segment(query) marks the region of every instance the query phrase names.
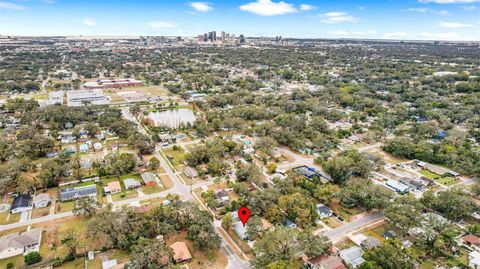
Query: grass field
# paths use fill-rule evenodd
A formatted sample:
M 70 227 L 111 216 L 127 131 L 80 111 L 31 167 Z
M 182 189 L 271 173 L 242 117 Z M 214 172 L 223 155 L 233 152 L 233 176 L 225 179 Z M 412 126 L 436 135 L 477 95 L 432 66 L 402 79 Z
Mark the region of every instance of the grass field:
M 163 150 L 164 153 L 174 166 L 182 165 L 185 158 L 185 151 L 181 148 L 180 147 L 176 150 L 175 150 L 172 148 L 170 148 Z

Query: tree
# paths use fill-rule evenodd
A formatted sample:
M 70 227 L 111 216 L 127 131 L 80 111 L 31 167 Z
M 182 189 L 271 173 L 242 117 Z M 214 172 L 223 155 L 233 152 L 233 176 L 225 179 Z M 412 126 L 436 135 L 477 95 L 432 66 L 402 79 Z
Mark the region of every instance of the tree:
M 263 228 L 263 224 L 260 217 L 256 216 L 252 216 L 248 221 L 248 224 L 246 228 L 246 232 L 247 236 L 250 240 L 255 240 L 265 232 L 265 229 Z
M 405 236 L 410 228 L 417 227 L 420 220 L 423 207 L 414 197 L 410 196 L 400 196 L 392 203 L 385 209 L 384 213 L 388 224 L 390 228 L 394 229 L 400 236 Z
M 295 254 L 299 251 L 299 246 L 297 243 L 297 233 L 295 230 L 281 226 L 278 226 L 273 230 L 266 232 L 264 236 L 255 242 L 253 249 L 256 256 L 252 263 L 255 268 L 265 268 L 273 262 L 283 262 L 288 265 L 291 265 Z
M 325 254 L 330 254 L 332 247 L 332 242 L 325 236 L 315 236 L 313 233 L 313 229 L 309 227 L 299 234 L 298 240 L 302 247 L 303 252 L 309 257 L 314 257 Z
M 278 166 L 274 163 L 268 163 L 266 166 L 266 168 L 269 174 L 270 173 L 274 173 L 276 171 L 277 167 Z
M 74 230 L 68 230 L 65 236 L 61 240 L 61 244 L 67 246 L 69 250 L 70 253 L 69 254 L 75 259 L 77 256 L 77 247 L 79 243 L 79 240 L 77 236 L 73 231 Z
M 42 260 L 42 258 L 41 254 L 37 251 L 33 251 L 24 256 L 24 261 L 26 265 L 32 265 L 38 263 Z
M 366 157 L 355 150 L 350 150 L 341 153 L 332 158 L 324 164 L 324 168 L 327 173 L 331 176 L 334 182 L 338 184 L 342 184 L 353 176 L 367 178 L 370 174 L 372 166 Z
M 95 198 L 87 197 L 82 197 L 84 198 L 77 200 L 74 210 L 73 208 L 73 213 L 77 216 L 81 215 L 83 216 L 90 217 L 96 214 L 97 209 L 101 206 Z
M 164 268 L 169 267 L 173 265 L 173 254 L 171 249 L 163 243 L 157 240 L 153 239 L 140 238 L 137 244 L 132 247 L 131 259 L 129 263 L 127 264 L 127 268 L 131 269 L 158 268 Z
M 381 268 L 388 269 L 411 269 L 415 268 L 415 262 L 411 255 L 409 250 L 404 248 L 402 244 L 399 240 L 395 239 L 391 239 L 386 241 L 380 246 L 370 251 L 365 254 L 366 260 L 371 262 L 375 264 Z
M 149 169 L 153 171 L 157 171 L 158 170 L 160 166 L 160 162 L 156 157 L 152 157 L 149 162 Z

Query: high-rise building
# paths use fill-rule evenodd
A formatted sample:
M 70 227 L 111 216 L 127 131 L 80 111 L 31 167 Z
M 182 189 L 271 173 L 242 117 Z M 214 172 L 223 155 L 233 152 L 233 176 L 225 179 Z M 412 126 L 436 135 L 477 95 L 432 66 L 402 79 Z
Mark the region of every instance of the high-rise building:
M 203 41 L 206 42 L 208 41 L 208 35 L 206 32 L 204 35 Z
M 211 41 L 213 42 L 216 41 L 216 31 L 212 31 L 212 37 Z
M 225 31 L 222 31 L 221 34 L 221 38 L 222 42 L 226 41 L 226 35 Z
M 204 35 L 198 35 L 197 38 L 197 42 L 203 42 L 204 40 Z
M 243 34 L 240 34 L 239 38 L 239 42 L 241 43 L 245 43 L 245 38 Z

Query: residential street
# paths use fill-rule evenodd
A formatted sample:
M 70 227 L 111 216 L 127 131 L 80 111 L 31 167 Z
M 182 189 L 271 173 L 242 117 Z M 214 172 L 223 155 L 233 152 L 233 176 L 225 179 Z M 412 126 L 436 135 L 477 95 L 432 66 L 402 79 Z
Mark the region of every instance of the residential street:
M 348 234 L 364 228 L 370 225 L 383 220 L 385 215 L 381 212 L 377 212 L 366 216 L 362 218 L 349 223 L 343 225 L 337 228 L 329 230 L 323 233 L 323 235 L 327 236 L 331 241 L 335 243 L 339 241 L 343 238 Z

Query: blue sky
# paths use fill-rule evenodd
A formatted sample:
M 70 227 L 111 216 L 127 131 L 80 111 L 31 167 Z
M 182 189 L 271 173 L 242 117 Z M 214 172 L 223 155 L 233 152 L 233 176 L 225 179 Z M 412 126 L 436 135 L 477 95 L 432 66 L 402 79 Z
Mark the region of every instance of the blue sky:
M 0 34 L 5 35 L 185 35 L 194 36 L 211 30 L 222 31 L 250 36 L 273 36 L 317 38 L 380 38 L 403 39 L 480 40 L 480 0 L 339 0 L 335 1 L 317 0 L 217 0 L 193 1 L 167 0 L 95 0 L 0 0 Z

